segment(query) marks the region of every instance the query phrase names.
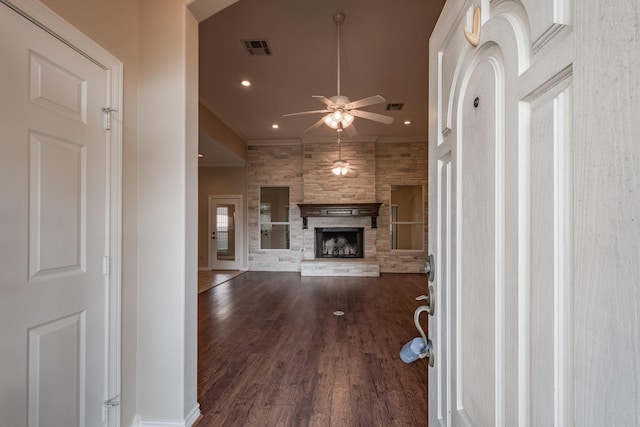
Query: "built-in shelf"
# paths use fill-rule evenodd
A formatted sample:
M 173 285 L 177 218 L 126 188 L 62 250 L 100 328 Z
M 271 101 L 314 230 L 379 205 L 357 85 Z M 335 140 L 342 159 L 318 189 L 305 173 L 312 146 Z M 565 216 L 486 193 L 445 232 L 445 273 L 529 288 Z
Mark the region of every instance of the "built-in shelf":
M 303 229 L 308 229 L 307 217 L 360 217 L 367 216 L 371 217 L 371 228 L 377 228 L 377 217 L 379 214 L 379 208 L 382 203 L 355 203 L 353 204 L 297 204 L 300 208 L 301 214 L 303 221 Z

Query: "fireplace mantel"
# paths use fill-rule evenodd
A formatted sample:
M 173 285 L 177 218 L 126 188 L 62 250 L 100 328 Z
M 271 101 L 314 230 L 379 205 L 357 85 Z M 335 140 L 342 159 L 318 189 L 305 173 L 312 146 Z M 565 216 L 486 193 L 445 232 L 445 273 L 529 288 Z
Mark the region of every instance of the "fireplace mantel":
M 307 217 L 360 217 L 367 216 L 371 217 L 371 228 L 377 228 L 377 217 L 379 214 L 379 208 L 382 203 L 354 203 L 352 204 L 297 204 L 300 208 L 301 214 L 303 221 L 303 229 L 308 229 Z

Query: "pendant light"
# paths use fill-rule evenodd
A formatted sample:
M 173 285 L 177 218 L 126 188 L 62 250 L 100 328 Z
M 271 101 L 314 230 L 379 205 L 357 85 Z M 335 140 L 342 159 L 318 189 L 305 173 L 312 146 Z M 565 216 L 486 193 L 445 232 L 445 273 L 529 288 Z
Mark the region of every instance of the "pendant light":
M 337 144 L 338 142 L 339 153 L 338 160 L 334 160 L 331 170 L 333 174 L 339 176 L 343 176 L 347 174 L 349 170 L 350 164 L 346 161 L 342 160 L 341 155 L 341 140 L 340 136 L 342 128 L 338 130 L 338 137 Z

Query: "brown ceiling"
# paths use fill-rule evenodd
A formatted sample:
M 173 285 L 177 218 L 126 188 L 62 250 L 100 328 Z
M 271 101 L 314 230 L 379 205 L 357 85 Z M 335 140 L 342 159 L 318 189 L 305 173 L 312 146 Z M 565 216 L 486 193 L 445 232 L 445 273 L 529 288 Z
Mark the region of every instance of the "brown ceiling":
M 200 98 L 224 122 L 248 143 L 267 140 L 293 140 L 335 137 L 335 132 L 323 125 L 309 132 L 303 132 L 321 118 L 322 114 L 282 117 L 286 113 L 325 108 L 324 104 L 310 97 L 320 94 L 328 98 L 337 94 L 337 48 L 336 27 L 332 16 L 338 11 L 347 15 L 341 29 L 341 94 L 355 100 L 373 95 L 382 95 L 386 103 L 362 108 L 363 110 L 394 116 L 391 126 L 356 117 L 354 124 L 359 137 L 400 140 L 422 138 L 427 139 L 427 124 L 428 40 L 445 0 L 240 0 L 200 23 Z M 267 40 L 272 53 L 268 56 L 249 56 L 241 40 Z M 401 111 L 385 111 L 387 103 L 404 103 Z M 240 81 L 246 78 L 252 81 L 251 88 L 242 88 Z M 281 125 L 277 131 L 271 128 L 272 122 Z M 409 127 L 402 123 L 407 119 L 413 122 Z

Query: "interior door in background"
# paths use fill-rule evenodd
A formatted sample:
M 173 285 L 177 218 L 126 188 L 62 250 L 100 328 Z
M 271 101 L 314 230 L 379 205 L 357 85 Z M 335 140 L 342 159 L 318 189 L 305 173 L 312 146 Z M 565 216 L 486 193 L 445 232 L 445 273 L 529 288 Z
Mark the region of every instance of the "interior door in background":
M 211 270 L 238 270 L 242 268 L 243 234 L 242 196 L 209 196 L 209 266 Z

